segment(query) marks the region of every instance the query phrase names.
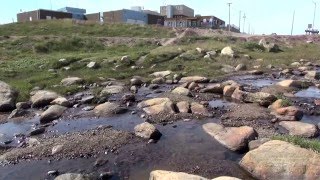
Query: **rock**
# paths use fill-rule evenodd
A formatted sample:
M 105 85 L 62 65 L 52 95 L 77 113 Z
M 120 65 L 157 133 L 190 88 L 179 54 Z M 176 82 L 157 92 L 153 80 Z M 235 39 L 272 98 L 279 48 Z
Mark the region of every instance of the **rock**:
M 210 180 L 199 176 L 189 174 L 181 172 L 164 171 L 162 170 L 154 170 L 156 171 L 152 171 L 150 174 L 149 180 Z
M 49 176 L 58 176 L 59 174 L 60 173 L 56 170 L 51 170 L 53 171 L 48 171 L 47 174 Z
M 161 77 L 159 77 L 154 79 L 150 82 L 153 84 L 163 84 L 167 81 L 163 78 Z
M 149 99 L 141 102 L 136 106 L 141 109 L 147 107 L 161 104 L 169 102 L 173 102 L 168 98 L 152 98 L 154 99 Z
M 174 82 L 177 83 L 180 81 L 183 76 L 181 75 L 183 74 L 175 74 L 173 77 Z
M 9 111 L 15 109 L 15 106 L 16 100 L 18 96 L 18 92 L 15 90 L 10 86 L 4 82 L 2 81 L 0 81 L 0 112 Z
M 103 104 L 101 104 L 95 107 L 93 111 L 94 111 L 94 113 L 98 116 L 108 116 L 117 114 L 121 114 L 126 112 L 126 109 L 120 107 L 120 105 L 113 103 L 107 102 Z
M 277 100 L 277 99 L 274 95 L 267 93 L 261 92 L 257 92 L 255 93 L 248 93 L 245 100 L 246 102 L 250 102 L 257 103 L 262 106 L 267 107 L 273 103 L 273 102 Z
M 247 97 L 249 93 L 244 91 L 240 90 L 240 88 L 236 88 L 231 97 L 236 100 L 244 102 L 246 102 Z
M 135 102 L 135 95 L 133 94 L 126 94 L 122 96 L 121 100 L 124 102 Z
M 151 76 L 156 77 L 156 78 L 159 77 L 163 78 L 168 76 L 173 72 L 168 70 L 167 71 L 163 71 L 157 72 L 152 73 Z
M 82 103 L 80 104 L 89 104 L 93 102 L 95 98 L 95 96 L 91 95 L 87 96 L 85 96 L 81 98 L 80 102 Z
M 130 60 L 129 56 L 123 56 L 122 58 L 121 56 L 120 63 L 121 64 L 130 65 L 131 64 L 131 60 Z
M 259 42 L 259 45 L 264 47 L 265 48 L 267 52 L 279 52 L 280 50 L 279 46 L 273 43 L 271 43 L 267 41 L 263 38 L 263 40 L 262 38 Z
M 215 51 L 208 51 L 210 52 L 206 52 L 207 59 L 208 58 L 212 59 L 217 56 L 217 52 Z
M 180 82 L 183 83 L 191 82 L 200 83 L 208 83 L 209 81 L 209 79 L 205 77 L 197 76 L 187 76 L 189 77 L 185 77 L 181 78 Z
M 31 108 L 31 103 L 29 102 L 19 102 L 17 103 L 16 104 L 16 109 L 27 109 Z
M 81 84 L 85 81 L 81 78 L 77 77 L 70 77 L 62 79 L 61 84 L 64 86 L 69 86 L 74 85 Z
M 260 139 L 250 141 L 248 145 L 249 145 L 249 149 L 250 151 L 256 149 L 262 145 L 263 144 L 271 140 L 272 139 L 266 138 L 258 138 Z
M 63 150 L 64 146 L 62 145 L 57 145 L 53 147 L 52 150 L 51 154 L 54 155 L 59 153 Z
M 45 131 L 46 130 L 45 127 L 39 127 L 41 128 L 37 128 L 33 130 L 28 134 L 31 136 L 35 136 L 41 134 L 43 134 Z
M 135 77 L 130 80 L 130 84 L 133 86 L 140 86 L 144 83 L 143 82 L 141 77 Z
M 247 70 L 247 66 L 244 64 L 240 64 L 236 66 L 235 71 L 242 71 Z
M 296 67 L 297 67 L 301 65 L 300 62 L 294 62 L 290 65 Z
M 273 104 L 268 107 L 272 110 L 275 110 L 285 107 L 285 103 L 284 105 L 285 102 L 283 101 L 285 100 L 280 99 L 276 100 L 276 101 L 272 103 Z
M 264 74 L 264 72 L 260 70 L 252 70 L 254 71 L 250 71 L 247 73 L 254 75 L 260 75 Z
M 239 127 L 224 127 L 221 125 L 214 123 L 208 123 L 203 125 L 203 129 L 206 130 L 204 131 L 213 137 L 220 143 L 229 149 L 233 151 L 239 151 L 243 150 L 248 147 L 248 145 L 249 141 L 253 140 L 257 137 L 257 133 L 255 131 L 252 127 L 245 126 Z
M 226 85 L 228 86 L 224 86 L 223 91 L 223 95 L 226 97 L 231 97 L 234 92 L 235 91 L 237 87 L 230 85 Z
M 191 91 L 187 89 L 182 87 L 178 87 L 173 90 L 172 91 L 173 95 L 174 94 L 185 96 L 192 96 L 191 92 L 189 92 Z
M 143 108 L 143 109 L 147 114 L 152 116 L 155 115 L 162 115 L 175 114 L 174 104 L 170 101 L 166 102 L 165 102 L 158 104 L 154 105 Z
M 252 151 L 250 151 L 244 156 L 240 162 L 240 165 L 258 179 L 318 179 L 320 175 L 320 155 L 317 153 L 291 144 L 283 141 L 274 140 L 265 143 L 258 148 Z
M 38 90 L 40 91 L 36 91 L 35 94 L 31 97 L 32 107 L 43 107 L 48 105 L 54 100 L 59 97 L 57 93 L 50 91 L 42 90 Z
M 194 102 L 192 103 L 191 104 L 191 112 L 196 115 L 204 116 L 208 117 L 213 116 L 208 112 L 207 108 L 204 107 L 204 105 Z
M 286 107 L 280 108 L 276 110 L 275 111 L 276 114 L 282 116 L 289 116 L 294 117 L 294 119 L 298 121 L 302 119 L 303 115 L 303 110 L 302 112 L 299 108 L 292 106 L 288 106 L 290 107 Z
M 59 105 L 55 105 L 51 106 L 45 111 L 41 114 L 40 119 L 40 123 L 48 123 L 54 120 L 59 118 L 64 112 L 67 108 Z
M 242 180 L 234 177 L 224 176 L 220 176 L 222 177 L 218 177 L 211 180 Z
M 319 80 L 320 78 L 320 72 L 318 71 L 306 71 L 306 73 L 305 78 L 308 79 Z
M 284 80 L 276 84 L 283 87 L 298 88 L 307 88 L 310 84 L 306 82 L 302 81 L 294 80 Z
M 124 87 L 119 85 L 114 85 L 110 86 L 106 86 L 100 93 L 100 95 L 101 97 L 110 95 L 114 94 L 118 94 L 123 92 L 124 91 Z
M 62 97 L 58 97 L 57 99 L 53 100 L 50 104 L 54 105 L 58 105 L 66 107 L 70 107 L 71 105 L 71 104 L 66 98 Z
M 97 63 L 92 61 L 93 62 L 88 63 L 87 66 L 88 68 L 93 69 L 98 68 L 98 64 Z
M 269 64 L 266 68 L 270 69 L 274 69 L 275 67 L 271 64 Z
M 30 112 L 23 109 L 15 109 L 15 111 L 14 109 L 8 117 L 8 119 L 10 119 L 24 116 L 28 114 Z
M 205 88 L 200 90 L 200 93 L 212 93 L 219 94 L 223 94 L 223 88 L 221 84 L 215 84 L 213 85 L 209 85 L 209 86 Z
M 28 147 L 34 147 L 41 144 L 36 138 L 28 138 L 26 142 L 28 145 Z
M 100 180 L 111 180 L 113 176 L 113 173 L 111 172 L 102 172 L 101 174 L 100 172 L 99 179 Z
M 320 99 L 316 99 L 315 98 L 314 103 L 316 106 L 320 106 Z
M 147 122 L 144 122 L 144 123 L 137 125 L 134 127 L 134 131 L 136 136 L 141 137 L 146 139 L 150 139 L 159 140 L 162 135 L 156 128 L 155 126 Z
M 96 107 L 92 106 L 87 106 L 81 109 L 84 111 L 91 111 Z
M 226 46 L 228 47 L 223 48 L 221 52 L 221 55 L 225 56 L 234 57 L 235 55 L 234 51 L 233 50 L 230 46 Z
M 90 175 L 85 175 L 72 173 L 66 173 L 68 174 L 64 174 L 60 175 L 53 180 L 92 180 L 95 179 L 89 176 Z
M 138 90 L 137 86 L 131 86 L 130 89 L 131 92 L 135 94 L 139 91 Z
M 221 71 L 225 72 L 226 73 L 231 73 L 235 71 L 235 68 L 233 66 L 227 65 L 223 65 L 223 68 L 222 66 Z
M 304 137 L 306 138 L 310 138 L 317 137 L 318 135 L 318 129 L 316 125 L 307 123 L 300 122 L 288 121 L 283 121 L 278 124 L 284 128 L 289 131 L 289 135 L 296 136 Z
M 180 101 L 182 102 L 178 102 L 176 105 L 180 113 L 189 113 L 190 109 L 190 104 L 186 101 Z
M 198 53 L 203 54 L 204 52 L 204 50 L 198 47 L 196 49 Z

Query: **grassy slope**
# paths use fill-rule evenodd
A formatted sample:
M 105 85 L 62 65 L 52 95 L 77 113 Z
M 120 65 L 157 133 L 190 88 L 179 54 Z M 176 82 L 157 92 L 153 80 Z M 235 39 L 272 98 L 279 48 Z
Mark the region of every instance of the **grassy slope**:
M 107 26 L 107 29 L 113 29 L 113 33 L 94 29 L 104 28 L 99 25 L 85 25 L 85 27 L 75 28 L 67 21 L 45 21 L 22 24 L 0 26 L 0 32 L 4 32 L 16 35 L 29 35 L 28 37 L 6 39 L 4 36 L 0 42 L 0 79 L 12 85 L 20 91 L 20 95 L 19 100 L 27 100 L 29 92 L 33 87 L 38 86 L 57 91 L 62 94 L 79 91 L 78 87 L 54 87 L 64 78 L 70 76 L 76 76 L 84 78 L 89 83 L 99 81 L 99 77 L 123 79 L 127 79 L 135 75 L 140 75 L 145 77 L 152 72 L 160 70 L 171 70 L 178 73 L 183 73 L 187 75 L 202 75 L 215 78 L 224 74 L 220 69 L 224 63 L 235 66 L 240 63 L 245 63 L 251 68 L 255 65 L 261 65 L 261 68 L 265 68 L 268 64 L 272 64 L 278 67 L 285 67 L 302 58 L 315 61 L 320 56 L 319 45 L 313 44 L 305 45 L 301 45 L 291 48 L 282 47 L 283 52 L 277 53 L 258 52 L 248 48 L 248 44 L 234 38 L 206 38 L 200 37 L 185 38 L 178 45 L 163 47 L 158 47 L 152 44 L 144 42 L 138 42 L 134 45 L 116 45 L 107 47 L 97 38 L 90 35 L 92 31 L 95 37 L 104 35 L 113 36 L 120 35 L 127 36 L 137 34 L 142 37 L 148 37 L 150 32 L 152 35 L 164 36 L 156 32 L 162 31 L 166 34 L 171 32 L 161 28 L 124 25 L 116 24 L 118 25 Z M 254 59 L 263 58 L 264 62 L 259 62 L 242 58 L 235 59 L 231 59 L 219 56 L 212 60 L 204 59 L 195 50 L 196 46 L 208 50 L 220 50 L 229 44 L 242 55 L 249 54 Z M 146 67 L 143 69 L 135 70 L 131 69 L 131 65 L 122 66 L 115 71 L 114 66 L 119 65 L 119 61 L 123 55 L 129 55 L 133 61 L 136 61 L 142 56 L 146 55 L 146 61 L 140 65 Z M 72 70 L 64 71 L 57 61 L 62 58 L 77 61 L 69 65 Z M 99 63 L 101 67 L 94 70 L 86 68 L 86 64 L 91 61 L 95 61 Z M 47 37 L 40 38 L 31 36 L 40 34 L 45 35 L 49 34 L 54 35 L 66 35 L 58 39 Z M 121 32 L 124 27 L 128 29 L 136 29 L 143 28 L 145 32 L 138 30 L 131 32 L 127 31 Z M 178 50 L 179 48 L 186 53 L 188 58 L 181 58 L 179 57 L 182 52 Z M 52 68 L 57 69 L 57 73 L 51 73 L 47 71 Z M 46 27 L 46 32 L 38 32 L 44 27 Z M 158 65 L 153 69 L 148 68 L 154 64 Z M 34 30 L 29 30 L 32 26 Z M 58 27 L 61 22 L 61 28 Z

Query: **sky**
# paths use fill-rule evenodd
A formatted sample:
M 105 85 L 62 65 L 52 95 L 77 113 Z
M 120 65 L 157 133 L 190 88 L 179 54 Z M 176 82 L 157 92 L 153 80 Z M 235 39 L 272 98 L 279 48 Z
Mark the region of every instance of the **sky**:
M 160 11 L 160 6 L 165 5 L 171 5 L 184 4 L 194 9 L 196 14 L 205 15 L 212 15 L 224 20 L 225 20 L 228 25 L 229 11 L 227 3 L 231 1 L 231 24 L 239 25 L 239 16 L 241 10 L 241 31 L 248 33 L 261 34 L 269 34 L 273 33 L 282 34 L 290 34 L 292 25 L 293 13 L 295 10 L 295 18 L 293 34 L 303 34 L 308 25 L 313 23 L 314 11 L 315 6 L 314 2 L 317 3 L 316 9 L 315 28 L 320 30 L 320 0 L 311 1 L 313 0 L 1 0 L 2 3 L 0 9 L 0 24 L 10 23 L 16 20 L 16 14 L 21 11 L 28 11 L 38 9 L 51 9 L 55 10 L 67 6 L 82 8 L 86 9 L 88 13 L 102 12 L 106 11 L 122 9 L 129 9 L 133 6 L 143 6 L 144 8 L 149 10 Z M 243 18 L 244 12 L 246 16 L 245 23 Z

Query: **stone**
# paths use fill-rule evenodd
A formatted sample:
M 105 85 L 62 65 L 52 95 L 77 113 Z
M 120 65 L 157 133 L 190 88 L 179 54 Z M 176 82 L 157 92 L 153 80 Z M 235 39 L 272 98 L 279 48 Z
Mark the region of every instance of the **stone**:
M 178 83 L 181 79 L 183 77 L 181 73 L 177 74 L 174 74 L 173 79 L 175 83 Z
M 316 99 L 315 98 L 314 103 L 316 106 L 320 106 L 320 99 Z
M 154 115 L 162 115 L 175 114 L 174 104 L 170 101 L 166 102 L 165 102 L 158 104 L 154 105 L 143 108 L 144 112 L 148 114 L 149 115 L 153 116 Z
M 234 92 L 235 91 L 237 87 L 230 85 L 226 85 L 228 86 L 224 86 L 223 91 L 223 95 L 226 97 L 231 97 Z
M 223 65 L 223 68 L 222 66 L 221 71 L 225 72 L 226 73 L 230 73 L 235 72 L 235 68 L 233 66 L 227 65 Z
M 163 78 L 161 77 L 157 77 L 159 78 L 156 78 L 152 80 L 151 81 L 152 84 L 163 84 L 167 81 Z
M 235 56 L 235 52 L 233 50 L 230 46 L 226 46 L 228 47 L 223 48 L 221 52 L 221 55 L 225 56 L 234 57 Z
M 78 85 L 83 83 L 85 81 L 81 78 L 77 77 L 70 77 L 62 79 L 61 84 L 64 86 Z
M 195 175 L 185 173 L 181 172 L 164 171 L 162 170 L 154 170 L 156 171 L 152 171 L 150 174 L 149 180 L 209 180 L 209 179 Z
M 263 144 L 271 140 L 272 139 L 266 138 L 258 138 L 260 139 L 250 141 L 248 145 L 249 147 L 249 149 L 250 151 L 256 149 L 262 145 Z
M 29 112 L 29 111 L 22 109 L 15 109 L 15 111 L 14 109 L 8 117 L 8 119 L 10 119 L 24 116 L 30 113 Z
M 285 104 L 284 100 L 280 99 L 276 100 L 276 101 L 272 103 L 273 104 L 268 107 L 272 110 L 275 110 L 285 107 L 284 102 Z
M 240 90 L 240 88 L 236 88 L 233 93 L 231 97 L 233 97 L 231 98 L 242 102 L 246 102 L 247 97 L 249 93 L 244 91 Z
M 196 83 L 195 82 L 191 82 L 188 86 L 187 88 L 190 90 L 193 90 L 197 88 L 198 87 L 200 86 Z
M 124 91 L 124 87 L 119 85 L 114 85 L 110 86 L 107 86 L 101 91 L 100 96 L 105 96 L 109 95 L 122 93 Z
M 154 99 L 149 99 L 141 102 L 139 103 L 138 103 L 137 107 L 141 109 L 147 107 L 156 105 L 169 102 L 173 102 L 168 98 L 152 98 Z
M 93 102 L 95 98 L 95 96 L 91 95 L 86 96 L 82 97 L 80 101 L 82 105 L 83 104 L 89 104 Z
M 264 47 L 265 48 L 267 52 L 277 52 L 281 51 L 278 45 L 277 45 L 273 43 L 271 43 L 265 40 L 267 39 L 264 38 L 259 41 L 259 45 Z
M 156 128 L 155 126 L 147 122 L 144 122 L 144 123 L 137 125 L 134 127 L 134 131 L 136 136 L 141 137 L 145 139 L 150 139 L 159 140 L 162 135 Z
M 205 77 L 199 76 L 187 76 L 189 77 L 185 77 L 181 78 L 180 82 L 183 83 L 191 82 L 200 83 L 208 83 L 209 81 L 209 79 Z
M 189 89 L 181 87 L 178 87 L 173 90 L 172 91 L 173 95 L 174 94 L 185 96 L 192 96 L 192 95 Z
M 236 127 L 224 127 L 221 125 L 214 123 L 208 123 L 203 125 L 203 127 L 204 131 L 213 137 L 220 143 L 229 149 L 233 151 L 240 151 L 246 149 L 248 146 L 249 141 L 254 140 L 257 136 L 257 134 L 253 128 L 248 126 Z
M 94 111 L 95 115 L 100 116 L 109 116 L 119 114 L 125 113 L 126 111 L 127 110 L 123 108 L 119 105 L 115 103 L 106 102 L 106 103 L 101 104 L 95 107 L 93 111 Z
M 176 105 L 180 113 L 189 113 L 190 109 L 190 104 L 186 101 L 180 101 L 182 102 L 178 102 Z
M 213 84 L 215 85 L 210 85 L 205 88 L 200 90 L 200 93 L 212 93 L 219 94 L 223 94 L 223 86 L 220 84 Z
M 204 105 L 194 102 L 192 103 L 191 104 L 191 110 L 192 114 L 203 116 L 208 117 L 212 116 Z
M 251 70 L 253 71 L 249 71 L 248 73 L 254 75 L 262 75 L 265 73 L 263 71 L 259 70 Z
M 41 134 L 43 134 L 45 131 L 46 130 L 45 127 L 42 127 L 34 129 L 28 134 L 31 136 L 35 136 Z
M 52 121 L 61 117 L 61 116 L 67 108 L 59 105 L 53 105 L 51 106 L 45 111 L 40 115 L 40 123 L 48 123 Z
M 96 107 L 92 106 L 87 106 L 81 109 L 84 111 L 91 111 Z
M 121 100 L 124 102 L 135 102 L 135 95 L 133 94 L 126 94 L 122 96 Z
M 284 80 L 276 84 L 283 87 L 296 88 L 306 88 L 308 85 L 308 83 L 303 81 L 295 80 Z
M 92 180 L 95 178 L 93 178 L 88 175 L 79 174 L 73 173 L 66 173 L 68 174 L 63 174 L 56 177 L 54 180 Z
M 296 67 L 297 67 L 301 65 L 300 62 L 294 62 L 290 65 Z
M 252 151 L 250 151 L 244 156 L 240 162 L 240 165 L 258 179 L 319 179 L 320 175 L 320 155 L 317 153 L 311 150 L 304 149 L 284 141 L 273 140 L 263 144 L 258 148 Z
M 87 66 L 88 68 L 93 69 L 98 68 L 98 64 L 97 63 L 92 61 L 93 62 L 88 63 Z
M 150 75 L 157 78 L 158 77 L 160 77 L 164 78 L 168 76 L 173 72 L 168 70 L 167 71 L 163 71 L 151 73 L 153 74 Z
M 206 52 L 206 56 L 208 56 L 208 58 L 212 59 L 217 56 L 217 52 L 215 51 L 208 51 L 210 52 Z
M 262 92 L 257 92 L 255 93 L 248 93 L 245 100 L 246 102 L 250 102 L 257 103 L 262 106 L 267 107 L 273 103 L 273 102 L 277 100 L 277 98 L 273 95 L 268 93 Z
M 320 78 L 320 72 L 318 71 L 306 71 L 305 79 L 306 77 L 306 79 L 319 80 Z
M 63 150 L 64 146 L 62 145 L 57 145 L 53 147 L 52 150 L 51 154 L 54 155 L 59 153 Z
M 10 86 L 4 82 L 2 81 L 0 81 L 0 112 L 9 111 L 10 111 L 16 108 L 15 107 L 16 100 L 18 96 L 18 92 L 15 90 Z
M 71 103 L 65 98 L 63 97 L 59 97 L 57 98 L 50 103 L 50 104 L 54 105 L 58 105 L 66 107 L 70 107 L 71 105 Z
M 131 63 L 130 57 L 128 56 L 123 56 L 122 58 L 121 56 L 120 63 L 123 64 L 130 65 Z
M 26 142 L 28 145 L 28 147 L 34 147 L 41 144 L 40 141 L 39 141 L 35 138 L 28 138 Z
M 278 124 L 284 128 L 289 131 L 289 135 L 302 137 L 306 138 L 310 138 L 317 137 L 318 135 L 318 129 L 316 125 L 307 123 L 291 121 L 283 121 Z
M 130 84 L 133 86 L 141 86 L 143 83 L 143 81 L 141 77 L 135 77 L 130 80 Z
M 17 103 L 16 104 L 16 109 L 27 109 L 31 108 L 31 103 L 29 102 L 19 102 Z
M 37 90 L 33 96 L 31 96 L 30 100 L 32 103 L 32 107 L 43 107 L 48 105 L 54 100 L 58 98 L 60 96 L 56 93 L 51 91 L 42 90 L 39 90 L 38 92 Z
M 203 54 L 204 52 L 204 50 L 198 47 L 196 49 L 198 53 Z
M 240 64 L 236 66 L 235 70 L 238 71 L 243 71 L 247 70 L 247 66 L 244 64 Z
M 241 180 L 241 179 L 233 177 L 225 176 L 220 176 L 222 177 L 218 177 L 211 180 Z
M 288 106 L 290 107 L 286 107 L 280 108 L 276 110 L 275 111 L 276 114 L 282 116 L 290 116 L 294 117 L 297 121 L 301 120 L 303 116 L 303 110 L 302 112 L 299 108 L 292 106 Z

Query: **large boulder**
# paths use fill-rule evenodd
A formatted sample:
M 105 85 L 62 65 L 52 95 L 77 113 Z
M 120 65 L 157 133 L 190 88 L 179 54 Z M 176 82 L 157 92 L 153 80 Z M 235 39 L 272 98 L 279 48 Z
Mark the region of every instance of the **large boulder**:
M 181 95 L 186 96 L 192 96 L 192 95 L 189 89 L 181 87 L 178 87 L 173 90 L 172 91 L 173 94 Z
M 317 137 L 318 135 L 318 129 L 316 125 L 307 123 L 292 121 L 283 121 L 278 124 L 284 128 L 289 131 L 289 135 L 296 136 L 298 136 L 308 138 Z
M 34 94 L 30 99 L 32 103 L 32 107 L 43 107 L 48 105 L 54 100 L 58 98 L 60 96 L 56 93 L 51 91 L 42 90 L 38 90 L 40 91 L 36 91 Z
M 311 150 L 304 149 L 286 142 L 275 140 L 264 143 L 258 148 L 252 151 L 250 151 L 241 159 L 240 165 L 258 179 L 319 179 L 320 175 L 320 155 L 317 153 Z
M 77 77 L 70 77 L 62 79 L 61 83 L 63 86 L 67 86 L 79 84 L 81 84 L 85 81 L 81 78 Z
M 149 180 L 209 180 L 209 179 L 195 175 L 185 173 L 181 172 L 164 171 L 162 170 L 154 170 L 156 171 L 152 171 L 150 174 Z
M 157 130 L 155 126 L 147 122 L 144 122 L 144 123 L 137 125 L 134 127 L 134 131 L 136 136 L 141 137 L 146 139 L 150 139 L 159 140 L 162 134 Z
M 203 127 L 204 131 L 213 137 L 220 143 L 229 149 L 233 151 L 240 151 L 247 148 L 248 146 L 249 141 L 253 140 L 257 137 L 257 133 L 255 131 L 252 127 L 245 126 L 239 127 L 224 127 L 221 125 L 214 123 L 208 123 L 203 125 Z
M 92 180 L 95 178 L 93 178 L 88 175 L 79 174 L 73 173 L 65 173 L 67 174 L 63 174 L 58 176 L 53 180 Z
M 189 77 L 185 77 L 181 78 L 180 82 L 183 83 L 195 82 L 196 83 L 208 83 L 209 81 L 209 79 L 205 77 L 199 76 L 187 76 Z
M 225 56 L 234 57 L 235 53 L 231 47 L 230 46 L 226 46 L 228 47 L 223 48 L 221 52 L 221 55 Z
M 109 116 L 117 114 L 120 114 L 126 112 L 126 109 L 123 108 L 119 105 L 115 103 L 105 102 L 107 103 L 101 104 L 95 107 L 93 111 L 94 111 L 94 113 L 98 116 Z
M 58 105 L 55 105 L 51 106 L 45 111 L 41 114 L 40 118 L 40 122 L 43 123 L 48 123 L 54 120 L 59 118 L 64 112 L 67 108 L 63 106 Z
M 10 86 L 4 82 L 0 81 L 0 112 L 13 110 L 15 107 L 16 100 L 18 96 L 18 92 L 16 91 Z

